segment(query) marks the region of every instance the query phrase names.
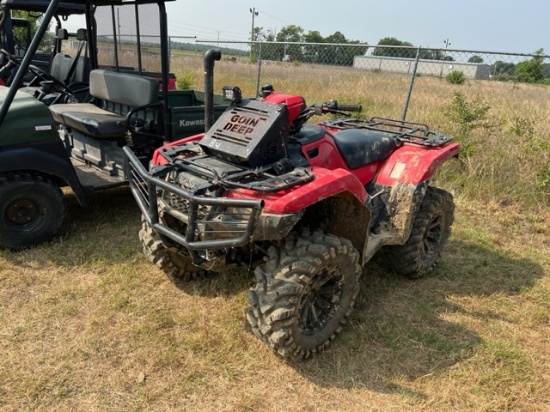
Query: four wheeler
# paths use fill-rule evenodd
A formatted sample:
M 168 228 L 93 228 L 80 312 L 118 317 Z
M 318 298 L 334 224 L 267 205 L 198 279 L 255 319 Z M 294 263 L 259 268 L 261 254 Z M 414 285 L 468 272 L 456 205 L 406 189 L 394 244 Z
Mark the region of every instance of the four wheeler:
M 192 90 L 175 90 L 173 77 L 169 71 L 169 54 L 165 2 L 157 0 L 76 0 L 72 2 L 84 6 L 86 25 L 86 51 L 91 70 L 89 93 L 91 101 L 45 105 L 18 87 L 22 81 L 52 18 L 64 2 L 50 0 L 36 33 L 21 61 L 9 87 L 0 86 L 0 249 L 20 249 L 49 240 L 58 233 L 64 221 L 65 205 L 62 188 L 69 187 L 81 205 L 86 205 L 86 196 L 93 191 L 126 184 L 124 146 L 129 147 L 144 164 L 148 163 L 155 149 L 169 142 L 198 133 L 230 104 L 221 100 L 221 96 Z M 205 60 L 206 86 L 212 88 L 213 63 L 221 58 L 221 54 L 206 53 Z M 147 29 L 139 28 L 142 22 L 147 22 Z
M 239 265 L 254 269 L 255 281 L 248 294 L 249 306 L 246 317 L 254 334 L 271 346 L 277 355 L 290 360 L 304 359 L 325 348 L 339 334 L 350 315 L 360 286 L 359 277 L 367 263 L 379 249 L 395 272 L 413 278 L 421 277 L 434 269 L 451 230 L 454 212 L 453 198 L 448 192 L 430 185 L 431 176 L 442 162 L 458 154 L 459 146 L 447 135 L 430 130 L 427 125 L 378 117 L 367 120 L 349 117 L 348 112 L 360 110 L 360 106 L 340 105 L 335 101 L 307 106 L 302 97 L 273 92 L 272 87 L 263 87 L 263 100 L 241 98 L 238 87 L 225 90 L 233 103 L 207 132 L 156 149 L 149 171 L 130 149 L 125 149 L 132 175 L 130 187 L 143 215 L 143 226 L 139 234 L 146 256 L 174 280 L 181 282 L 202 272 L 221 272 L 231 265 Z M 333 114 L 344 117 L 306 125 L 313 115 Z

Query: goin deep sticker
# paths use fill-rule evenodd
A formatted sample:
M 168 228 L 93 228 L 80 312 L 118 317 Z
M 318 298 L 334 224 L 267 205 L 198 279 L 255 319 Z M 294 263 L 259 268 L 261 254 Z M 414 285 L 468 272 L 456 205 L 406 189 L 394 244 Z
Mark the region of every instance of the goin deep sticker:
M 258 125 L 261 119 L 256 117 L 241 115 L 235 114 L 237 115 L 232 116 L 229 122 L 227 122 L 223 129 L 224 130 L 244 135 L 253 132 L 255 127 Z
M 52 128 L 52 126 L 50 125 L 43 125 L 41 126 L 35 126 L 35 130 L 38 131 L 42 131 L 51 130 Z

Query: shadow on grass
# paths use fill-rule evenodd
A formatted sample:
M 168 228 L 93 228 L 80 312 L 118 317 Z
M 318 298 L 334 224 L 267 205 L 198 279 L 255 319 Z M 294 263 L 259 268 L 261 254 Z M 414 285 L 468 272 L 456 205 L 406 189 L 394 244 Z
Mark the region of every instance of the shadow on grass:
M 392 274 L 376 259 L 368 264 L 362 280 L 362 288 L 350 322 L 328 350 L 303 363 L 291 365 L 297 372 L 320 386 L 347 388 L 364 387 L 382 392 L 400 393 L 408 397 L 423 399 L 423 393 L 412 393 L 397 382 L 436 375 L 445 371 L 457 362 L 470 358 L 481 341 L 480 337 L 463 323 L 469 321 L 478 322 L 500 316 L 486 310 L 472 311 L 452 302 L 453 299 L 476 298 L 498 294 L 510 296 L 532 287 L 543 274 L 543 268 L 531 260 L 507 256 L 495 248 L 476 245 L 458 240 L 450 240 L 440 264 L 433 273 L 425 278 L 413 281 Z
M 58 235 L 50 241 L 19 252 L 6 252 L 4 256 L 8 260 L 21 266 L 25 266 L 26 260 L 47 261 L 63 266 L 80 265 L 99 260 L 119 263 L 124 261 L 137 252 L 142 253 L 138 237 L 138 233 L 140 226 L 140 214 L 137 206 L 128 188 L 120 187 L 97 192 L 90 195 L 87 199 L 88 204 L 85 208 L 79 205 L 73 194 L 66 194 L 66 219 Z
M 120 187 L 92 193 L 87 199 L 88 203 L 87 207 L 81 207 L 72 193 L 66 196 L 67 214 L 64 224 L 59 234 L 51 241 L 20 252 L 4 252 L 2 257 L 20 267 L 25 267 L 31 262 L 49 262 L 62 267 L 89 265 L 115 265 L 129 261 L 141 260 L 153 271 L 157 270 L 144 255 L 138 234 L 141 227 L 141 213 L 128 187 Z M 244 268 L 231 268 L 223 273 L 211 273 L 183 282 L 174 282 L 174 285 L 187 294 L 208 297 L 231 296 L 247 289 L 253 277 Z

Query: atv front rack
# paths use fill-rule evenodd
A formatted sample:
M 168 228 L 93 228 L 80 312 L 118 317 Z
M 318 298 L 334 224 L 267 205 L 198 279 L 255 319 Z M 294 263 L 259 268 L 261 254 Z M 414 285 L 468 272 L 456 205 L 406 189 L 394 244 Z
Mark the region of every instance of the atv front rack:
M 400 141 L 427 146 L 441 146 L 451 141 L 453 137 L 429 129 L 427 125 L 422 123 L 410 122 L 395 119 L 379 117 L 373 117 L 370 119 L 357 119 L 351 118 L 331 120 L 325 121 L 321 123 L 323 126 L 334 129 L 363 129 L 382 132 L 390 134 Z
M 125 147 L 123 148 L 128 160 L 128 168 L 127 173 L 131 190 L 146 221 L 156 232 L 172 241 L 185 247 L 189 252 L 194 263 L 206 259 L 196 251 L 242 246 L 249 243 L 263 206 L 263 200 L 233 199 L 228 198 L 194 194 L 175 184 L 166 181 L 149 173 L 130 149 Z M 163 214 L 168 214 L 179 223 L 175 226 L 176 230 L 163 223 L 159 217 Z M 163 202 L 163 209 L 159 210 L 159 197 Z

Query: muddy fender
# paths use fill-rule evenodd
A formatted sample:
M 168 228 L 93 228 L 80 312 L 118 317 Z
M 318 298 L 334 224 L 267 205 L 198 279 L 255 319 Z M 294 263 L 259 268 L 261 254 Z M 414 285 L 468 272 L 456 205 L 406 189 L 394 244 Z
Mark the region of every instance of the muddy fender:
M 449 158 L 457 156 L 459 151 L 459 146 L 456 142 L 445 146 L 434 147 L 403 145 L 390 156 L 385 162 L 376 179 L 375 183 L 381 185 L 388 186 L 392 186 L 398 183 L 417 185 L 431 178 L 438 166 Z

